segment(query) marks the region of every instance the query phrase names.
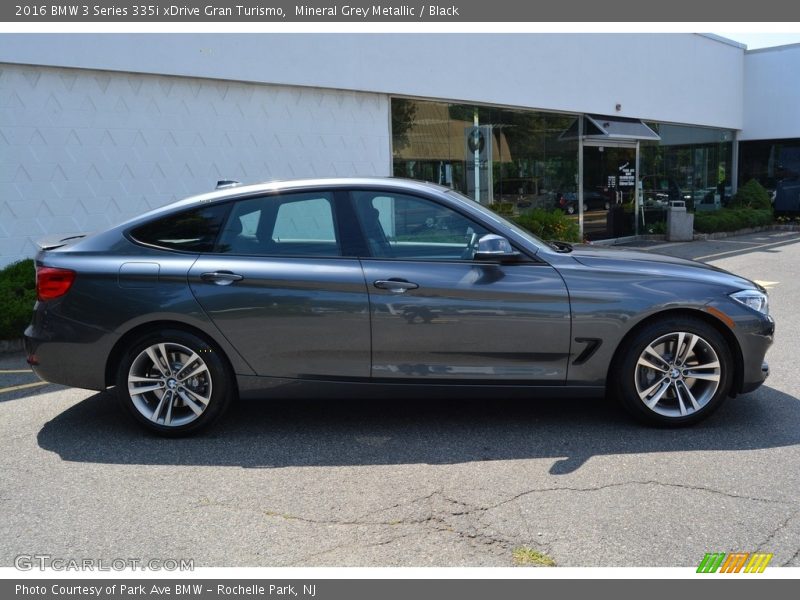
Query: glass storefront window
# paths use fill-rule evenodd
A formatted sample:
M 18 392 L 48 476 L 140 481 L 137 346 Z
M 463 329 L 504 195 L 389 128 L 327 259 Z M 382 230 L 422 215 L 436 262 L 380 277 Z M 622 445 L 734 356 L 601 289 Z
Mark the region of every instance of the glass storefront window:
M 395 176 L 432 181 L 455 189 L 484 204 L 507 203 L 519 210 L 533 207 L 556 208 L 560 194 L 575 193 L 577 186 L 577 141 L 559 139 L 573 120 L 573 116 L 541 112 L 394 98 L 392 102 L 393 172 Z
M 732 161 L 734 132 L 730 130 L 657 123 L 646 124 L 661 137 L 656 141 L 633 137 L 626 141 L 618 133 L 616 147 L 610 140 L 608 154 L 602 155 L 600 133 L 588 131 L 584 154 L 584 198 L 578 198 L 578 120 L 585 117 L 560 113 L 394 98 L 391 102 L 393 151 L 393 172 L 395 176 L 435 182 L 455 189 L 483 204 L 498 204 L 510 211 L 522 211 L 532 208 L 559 209 L 577 218 L 583 201 L 583 234 L 595 239 L 649 232 L 653 224 L 665 221 L 669 200 L 684 200 L 690 210 L 714 210 L 726 205 L 731 199 Z M 641 203 L 638 211 L 633 200 L 635 187 L 627 178 L 635 178 Z M 639 170 L 633 168 L 637 140 L 639 144 Z M 636 127 L 636 119 L 619 119 L 621 123 Z M 612 172 L 615 176 L 613 186 L 609 183 Z M 598 189 L 604 194 L 601 203 Z
M 640 166 L 644 223 L 662 220 L 669 201 L 684 200 L 689 211 L 717 210 L 730 202 L 732 195 L 732 155 L 734 133 L 730 130 L 656 123 L 647 123 L 662 139 L 656 142 L 642 141 L 640 148 Z
M 739 147 L 739 187 L 752 179 L 756 180 L 769 191 L 772 196 L 776 213 L 797 213 L 800 209 L 800 139 L 784 139 L 780 140 L 764 140 L 740 142 Z

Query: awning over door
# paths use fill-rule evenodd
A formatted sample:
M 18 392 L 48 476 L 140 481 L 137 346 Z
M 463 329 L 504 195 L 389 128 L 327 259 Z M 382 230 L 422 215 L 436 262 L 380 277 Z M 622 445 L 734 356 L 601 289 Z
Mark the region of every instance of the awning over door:
M 584 115 L 584 140 L 648 140 L 657 141 L 661 139 L 659 135 L 643 122 L 637 119 L 615 116 L 593 115 Z M 577 139 L 579 132 L 579 120 L 577 119 L 561 134 L 560 139 L 564 140 Z

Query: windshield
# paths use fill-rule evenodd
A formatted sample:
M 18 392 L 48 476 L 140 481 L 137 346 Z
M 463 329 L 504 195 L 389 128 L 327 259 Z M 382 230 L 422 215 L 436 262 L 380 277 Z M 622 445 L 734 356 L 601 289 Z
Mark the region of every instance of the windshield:
M 504 218 L 460 192 L 449 189 L 447 193 L 461 200 L 465 200 L 473 207 L 481 212 L 485 217 L 498 225 L 502 228 L 510 229 L 513 233 L 535 245 L 538 248 L 544 248 L 552 251 L 552 247 L 546 242 L 534 235 L 529 231 L 521 227 L 508 219 Z

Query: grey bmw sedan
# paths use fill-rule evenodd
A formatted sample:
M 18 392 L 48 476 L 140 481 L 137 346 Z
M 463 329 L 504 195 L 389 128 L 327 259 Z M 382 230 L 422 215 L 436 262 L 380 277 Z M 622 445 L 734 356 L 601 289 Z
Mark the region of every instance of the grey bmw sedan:
M 545 242 L 452 189 L 422 182 L 376 178 L 287 181 L 244 186 L 226 181 L 213 192 L 174 203 L 100 233 L 42 242 L 36 261 L 38 300 L 25 339 L 28 361 L 43 380 L 93 390 L 114 387 L 122 407 L 141 425 L 163 435 L 186 435 L 214 422 L 235 397 L 369 397 L 514 396 L 524 399 L 611 395 L 643 423 L 686 426 L 709 416 L 727 397 L 756 389 L 769 374 L 764 358 L 774 332 L 766 291 L 756 283 L 708 265 L 649 253 Z

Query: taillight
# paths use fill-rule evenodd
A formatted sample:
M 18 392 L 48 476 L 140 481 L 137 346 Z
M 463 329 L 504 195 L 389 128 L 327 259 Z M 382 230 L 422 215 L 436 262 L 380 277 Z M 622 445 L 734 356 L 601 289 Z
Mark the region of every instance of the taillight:
M 75 272 L 71 270 L 48 267 L 36 267 L 36 284 L 37 296 L 40 301 L 51 300 L 62 296 L 67 293 L 75 279 Z

